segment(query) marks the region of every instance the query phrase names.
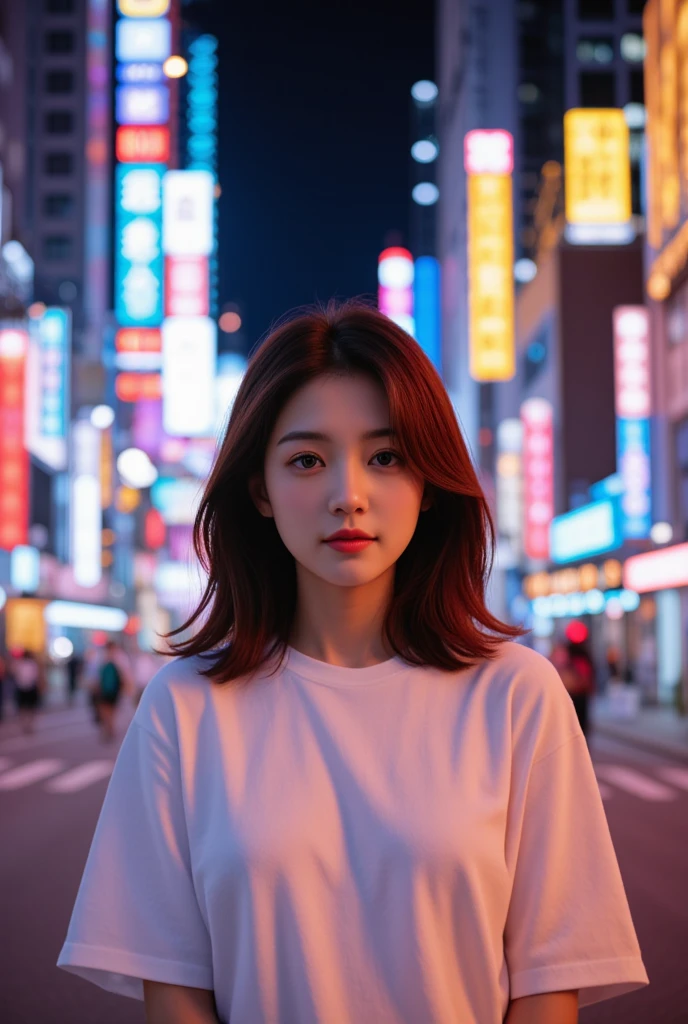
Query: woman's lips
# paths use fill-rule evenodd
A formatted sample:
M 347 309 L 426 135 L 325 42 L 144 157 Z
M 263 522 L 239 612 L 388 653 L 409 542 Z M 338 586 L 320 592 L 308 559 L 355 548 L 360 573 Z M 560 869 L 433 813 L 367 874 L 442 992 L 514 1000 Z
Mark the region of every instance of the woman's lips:
M 374 542 L 374 538 L 367 538 L 360 537 L 351 539 L 337 538 L 324 542 L 334 549 L 343 553 L 353 554 L 361 551 Z

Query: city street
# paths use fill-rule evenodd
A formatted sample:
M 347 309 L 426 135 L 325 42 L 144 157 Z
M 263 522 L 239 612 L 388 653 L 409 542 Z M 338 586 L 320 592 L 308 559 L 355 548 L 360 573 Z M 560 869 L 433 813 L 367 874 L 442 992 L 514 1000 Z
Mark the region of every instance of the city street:
M 118 745 L 102 743 L 86 708 L 77 707 L 43 715 L 33 736 L 22 736 L 13 720 L 0 724 L 0 812 L 4 841 L 0 849 L 3 977 L 0 1016 L 4 1024 L 143 1024 L 143 1005 L 108 994 L 55 967 L 90 841 Z M 605 1002 L 581 1012 L 583 1024 L 678 1024 L 684 1017 L 688 989 L 684 963 L 688 939 L 688 908 L 685 898 L 685 852 L 688 841 L 688 767 L 600 736 L 593 739 L 593 753 L 607 813 L 651 985 L 638 993 Z M 121 713 L 120 736 L 130 713 Z

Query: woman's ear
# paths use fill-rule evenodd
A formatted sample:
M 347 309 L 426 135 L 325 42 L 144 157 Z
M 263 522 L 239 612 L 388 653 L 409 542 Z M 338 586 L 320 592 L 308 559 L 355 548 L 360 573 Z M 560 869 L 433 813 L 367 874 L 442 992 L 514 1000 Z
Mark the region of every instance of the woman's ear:
M 430 509 L 434 503 L 434 493 L 432 488 L 426 485 L 424 491 L 420 511 L 426 511 Z
M 257 509 L 261 515 L 267 518 L 274 518 L 272 509 L 265 486 L 264 478 L 262 474 L 255 474 L 249 481 L 248 487 L 250 496 Z

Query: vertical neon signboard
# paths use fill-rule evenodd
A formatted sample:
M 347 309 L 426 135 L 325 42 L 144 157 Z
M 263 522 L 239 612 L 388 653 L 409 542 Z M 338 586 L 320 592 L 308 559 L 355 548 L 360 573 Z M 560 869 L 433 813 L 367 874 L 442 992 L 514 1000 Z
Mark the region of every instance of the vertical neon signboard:
M 24 443 L 24 412 L 25 372 L 29 338 L 26 329 L 0 325 L 0 549 L 11 550 L 18 545 L 26 545 L 28 540 L 29 496 L 29 455 Z
M 440 297 L 440 264 L 434 256 L 422 256 L 415 260 L 414 283 L 414 314 L 416 339 L 425 353 L 437 369 L 441 372 L 441 320 Z
M 545 559 L 549 558 L 550 525 L 554 515 L 554 450 L 553 411 L 551 403 L 541 398 L 532 398 L 522 404 L 520 417 L 523 427 L 523 494 L 525 522 L 524 527 L 524 548 L 526 556 L 533 559 Z
M 477 130 L 467 133 L 464 143 L 464 163 L 467 176 L 468 230 L 469 334 L 470 373 L 474 380 L 483 382 L 508 380 L 515 375 L 513 256 L 513 199 L 512 195 L 513 139 L 509 132 L 501 130 Z
M 632 221 L 629 130 L 622 109 L 569 109 L 564 116 L 566 235 L 568 242 L 583 244 L 628 243 L 636 236 Z
M 69 310 L 50 306 L 40 316 L 29 320 L 30 337 L 29 352 L 27 363 L 26 414 L 26 445 L 31 452 L 54 470 L 64 470 L 67 464 L 67 441 L 69 414 L 71 335 L 71 316 Z
M 414 264 L 412 255 L 407 249 L 400 247 L 389 247 L 381 253 L 378 260 L 378 304 L 380 311 L 410 334 L 415 337 L 415 325 L 413 311 Z
M 163 316 L 162 192 L 162 180 L 165 169 L 164 165 L 134 164 L 120 164 L 116 171 L 116 237 L 117 243 L 115 257 L 115 305 L 117 321 L 122 326 L 135 326 L 152 327 L 160 326 Z
M 617 464 L 623 487 L 621 502 L 624 536 L 628 538 L 646 538 L 651 528 L 651 472 L 650 427 L 651 399 L 649 316 L 644 306 L 621 306 L 614 309 L 613 318 L 615 370 L 615 405 L 617 421 Z

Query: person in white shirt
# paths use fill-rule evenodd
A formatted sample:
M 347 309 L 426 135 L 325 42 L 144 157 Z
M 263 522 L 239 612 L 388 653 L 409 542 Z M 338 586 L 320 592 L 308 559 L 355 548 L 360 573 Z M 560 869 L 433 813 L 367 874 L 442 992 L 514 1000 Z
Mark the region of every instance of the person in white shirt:
M 58 965 L 111 991 L 145 1000 L 148 1022 L 165 1024 L 574 1024 L 580 1007 L 645 986 L 648 982 L 588 751 L 569 695 L 549 662 L 515 640 L 522 632 L 495 619 L 484 604 L 492 540 L 491 517 L 447 393 L 418 343 L 376 310 L 351 302 L 314 310 L 280 325 L 253 355 L 234 404 L 225 437 L 203 496 L 196 524 L 196 547 L 209 573 L 206 591 L 172 660 L 147 685 L 120 751 L 95 834 Z

